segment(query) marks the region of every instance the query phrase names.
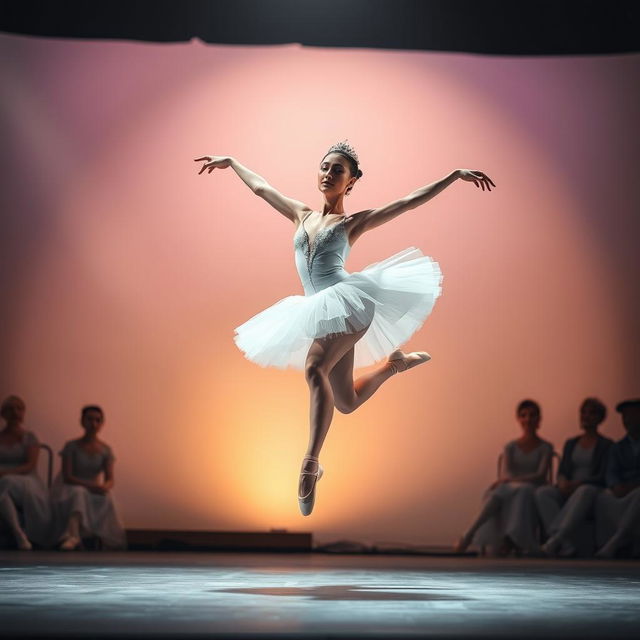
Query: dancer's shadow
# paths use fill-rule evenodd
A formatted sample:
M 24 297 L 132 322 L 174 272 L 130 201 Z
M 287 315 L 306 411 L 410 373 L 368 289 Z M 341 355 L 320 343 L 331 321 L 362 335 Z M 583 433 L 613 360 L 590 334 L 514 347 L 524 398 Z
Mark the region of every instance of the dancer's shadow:
M 268 587 L 216 589 L 215 592 L 292 597 L 308 597 L 318 600 L 387 600 L 420 601 L 460 601 L 470 599 L 464 596 L 434 592 L 430 593 L 424 593 L 427 589 L 423 587 L 398 587 L 399 591 L 394 591 L 392 587 L 380 588 L 355 585 L 327 585 L 312 587 Z

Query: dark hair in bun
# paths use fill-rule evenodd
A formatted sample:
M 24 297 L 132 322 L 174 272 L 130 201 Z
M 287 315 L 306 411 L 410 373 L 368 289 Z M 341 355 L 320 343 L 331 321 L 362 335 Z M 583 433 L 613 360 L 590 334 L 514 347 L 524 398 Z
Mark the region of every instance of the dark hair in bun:
M 345 140 L 332 145 L 323 158 L 332 153 L 338 153 L 348 160 L 351 175 L 359 179 L 363 176 L 363 172 L 359 169 L 359 161 L 358 156 L 354 148 L 349 144 L 347 140 Z

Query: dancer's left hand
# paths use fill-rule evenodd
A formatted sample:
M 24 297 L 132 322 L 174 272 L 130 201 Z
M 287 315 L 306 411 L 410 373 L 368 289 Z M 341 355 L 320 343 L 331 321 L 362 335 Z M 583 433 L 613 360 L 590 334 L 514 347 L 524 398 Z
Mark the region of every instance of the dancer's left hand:
M 473 182 L 477 187 L 481 187 L 484 192 L 486 186 L 487 191 L 491 191 L 491 184 L 494 188 L 496 186 L 493 182 L 487 175 L 480 171 L 475 171 L 464 169 L 459 169 L 458 171 L 459 177 L 463 180 Z

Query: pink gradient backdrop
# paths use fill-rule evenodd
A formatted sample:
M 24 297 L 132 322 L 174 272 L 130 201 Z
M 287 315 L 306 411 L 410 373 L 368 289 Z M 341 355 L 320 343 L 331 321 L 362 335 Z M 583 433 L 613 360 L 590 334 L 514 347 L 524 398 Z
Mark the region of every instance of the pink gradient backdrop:
M 275 47 L 206 46 L 200 43 L 166 45 L 34 39 L 2 35 L 0 42 L 3 69 L 2 102 L 4 365 L 0 393 L 20 393 L 28 404 L 28 426 L 56 448 L 77 433 L 78 407 L 91 401 L 104 405 L 107 415 L 104 437 L 117 452 L 117 495 L 128 527 L 313 530 L 319 542 L 337 538 L 428 543 L 451 542 L 466 523 L 494 473 L 497 451 L 518 432 L 512 413 L 522 397 L 535 397 L 543 406 L 542 435 L 559 446 L 577 430 L 577 406 L 586 395 L 596 394 L 608 404 L 639 393 L 637 276 L 638 190 L 636 167 L 639 56 L 515 59 L 454 54 Z M 346 267 L 354 271 L 413 244 L 437 259 L 444 271 L 444 292 L 431 318 L 406 347 L 431 351 L 434 362 L 392 380 L 354 415 L 336 414 L 322 457 L 326 469 L 313 518 L 302 519 L 295 500 L 298 465 L 307 440 L 308 392 L 301 372 L 262 369 L 245 360 L 233 342 L 233 328 L 284 296 L 302 292 L 293 263 L 291 223 L 253 195 L 230 169 L 198 177 L 193 158 L 203 154 L 231 154 L 286 193 L 318 208 L 322 202 L 314 184 L 317 164 L 328 145 L 347 136 L 359 151 L 365 176 L 347 202 L 350 211 L 382 204 L 461 167 L 484 170 L 499 185 L 491 194 L 459 181 L 426 205 L 361 238 Z M 612 410 L 603 430 L 616 439 L 623 434 L 617 415 Z

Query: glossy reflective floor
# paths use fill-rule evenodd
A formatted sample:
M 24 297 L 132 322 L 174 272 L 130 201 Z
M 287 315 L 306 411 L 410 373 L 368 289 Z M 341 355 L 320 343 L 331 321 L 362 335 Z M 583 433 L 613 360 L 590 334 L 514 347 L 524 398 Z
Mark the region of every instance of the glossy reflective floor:
M 640 562 L 515 560 L 499 562 L 474 558 L 442 558 L 418 556 L 338 556 L 311 554 L 77 553 L 73 554 L 0 552 L 0 637 L 91 637 L 332 638 L 352 637 L 367 638 L 636 638 L 640 636 Z

